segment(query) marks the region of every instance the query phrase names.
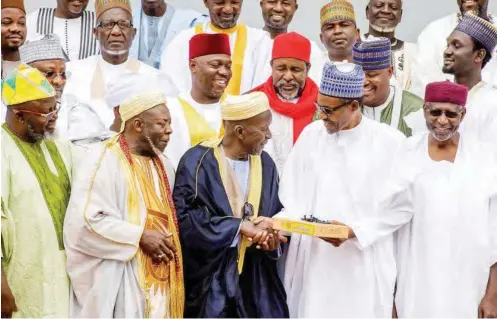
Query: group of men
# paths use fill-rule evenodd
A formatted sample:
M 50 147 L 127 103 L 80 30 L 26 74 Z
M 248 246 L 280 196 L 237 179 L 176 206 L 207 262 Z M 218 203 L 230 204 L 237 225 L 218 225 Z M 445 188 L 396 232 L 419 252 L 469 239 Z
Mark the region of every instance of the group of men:
M 244 317 L 468 317 L 497 318 L 497 69 L 497 29 L 488 8 L 488 0 L 456 1 L 460 12 L 427 25 L 415 45 L 396 38 L 395 30 L 403 15 L 402 0 L 370 0 L 365 9 L 370 28 L 363 34 L 358 30 L 354 6 L 346 0 L 332 0 L 320 10 L 320 38 L 325 51 L 301 34 L 287 30 L 302 0 L 260 0 L 264 29 L 259 29 L 238 23 L 244 0 L 204 0 L 208 15 L 174 7 L 162 0 L 142 0 L 131 6 L 129 0 L 95 0 L 95 12 L 86 10 L 88 0 L 57 0 L 57 8 L 40 8 L 26 16 L 23 0 L 2 0 L 2 232 L 2 317 L 114 317 L 119 318 Z M 348 239 L 328 239 L 274 230 L 274 216 L 299 220 L 306 216 L 348 228 Z

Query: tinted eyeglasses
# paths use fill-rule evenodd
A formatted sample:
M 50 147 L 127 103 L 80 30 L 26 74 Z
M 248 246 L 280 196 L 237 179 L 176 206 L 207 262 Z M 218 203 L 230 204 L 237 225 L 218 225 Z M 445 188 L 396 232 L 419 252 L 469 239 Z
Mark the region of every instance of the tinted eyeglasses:
M 333 108 L 331 108 L 324 106 L 321 105 L 316 102 L 315 103 L 317 110 L 323 113 L 328 116 L 332 115 L 338 111 L 340 109 L 352 103 L 351 100 Z
M 109 30 L 114 28 L 115 25 L 119 25 L 117 26 L 122 30 L 131 28 L 133 25 L 131 21 L 129 20 L 121 20 L 117 21 L 109 20 L 103 20 L 96 26 L 98 27 Z
M 61 72 L 59 73 L 51 71 L 39 71 L 45 76 L 47 80 L 51 81 L 57 77 L 58 76 L 65 80 L 68 78 L 68 74 L 65 72 Z
M 436 117 L 440 117 L 443 113 L 447 118 L 451 119 L 454 119 L 458 117 L 461 113 L 464 110 L 462 109 L 461 109 L 458 111 L 443 110 L 435 108 L 433 109 L 429 109 L 428 112 L 430 115 L 431 116 Z
M 24 113 L 34 114 L 35 115 L 40 116 L 45 118 L 47 122 L 53 119 L 54 116 L 59 113 L 60 108 L 58 104 L 57 103 L 57 107 L 54 111 L 47 113 L 42 113 L 28 110 L 22 109 L 16 109 L 16 111 Z

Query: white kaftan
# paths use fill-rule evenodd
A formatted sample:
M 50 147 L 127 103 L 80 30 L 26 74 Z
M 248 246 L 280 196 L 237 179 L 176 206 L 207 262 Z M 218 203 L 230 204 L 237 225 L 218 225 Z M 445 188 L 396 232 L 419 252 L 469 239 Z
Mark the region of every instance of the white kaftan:
M 137 189 L 128 189 L 128 178 L 136 178 L 128 175 L 115 152 L 106 151 L 101 160 L 103 145 L 99 144 L 97 151 L 90 153 L 85 163 L 77 173 L 73 187 L 64 225 L 64 241 L 67 253 L 67 267 L 71 282 L 70 317 L 131 318 L 143 318 L 145 313 L 145 300 L 144 293 L 140 285 L 138 263 L 136 258 L 147 215 L 147 208 L 137 181 Z M 150 294 L 151 311 L 149 317 L 163 317 L 165 304 L 161 295 L 154 295 L 151 289 Z M 128 192 L 139 192 L 138 200 L 139 224 L 131 220 Z M 170 184 L 174 181 L 174 171 L 167 160 L 164 164 Z M 152 165 L 155 186 L 157 195 L 158 182 L 157 173 Z
M 396 299 L 396 306 L 399 317 L 416 318 L 432 317 L 455 318 L 475 318 L 478 314 L 478 307 L 485 292 L 491 266 L 497 262 L 497 163 L 488 146 L 468 138 L 461 136 L 454 164 L 447 161 L 434 162 L 428 155 L 428 132 L 407 139 L 402 147 L 392 173 L 383 199 L 375 216 L 352 226 L 360 244 L 365 249 L 377 239 L 390 234 L 400 227 L 398 234 L 398 252 L 397 256 L 398 272 Z
M 399 131 L 382 124 L 363 117 L 360 124 L 351 130 L 341 131 L 337 134 L 328 134 L 322 121 L 316 121 L 306 127 L 291 152 L 282 175 L 279 194 L 281 202 L 285 208 L 278 216 L 299 220 L 305 215 L 312 215 L 322 220 L 340 220 L 350 224 L 372 215 L 383 190 L 384 177 L 388 172 L 396 152 L 404 137 Z M 361 251 L 353 241 L 344 243 L 339 249 L 321 239 L 308 236 L 293 234 L 290 243 L 285 269 L 285 277 L 284 281 L 291 317 L 361 317 L 365 318 L 378 317 L 390 317 L 392 313 L 393 295 L 396 273 L 392 237 L 386 238 L 381 242 L 367 250 Z
M 271 73 L 268 73 L 266 67 L 270 62 L 272 47 L 272 41 L 269 34 L 265 31 L 253 28 L 247 26 L 247 41 L 245 50 L 243 56 L 243 64 L 240 88 L 240 94 L 247 92 L 256 86 L 267 80 Z M 173 82 L 173 91 L 171 96 L 176 96 L 183 92 L 190 92 L 192 84 L 191 75 L 189 69 L 189 41 L 195 34 L 195 28 L 191 28 L 182 31 L 172 40 L 166 48 L 162 56 L 160 67 L 167 76 L 168 80 Z M 238 30 L 229 34 L 230 42 L 230 47 L 232 58 L 235 53 L 235 45 L 238 39 Z M 201 25 L 205 33 L 216 33 L 212 28 L 209 22 L 205 22 Z
M 417 45 L 418 45 L 417 56 L 414 62 L 412 76 L 412 85 L 411 92 L 423 98 L 424 98 L 426 85 L 432 82 L 449 80 L 453 81 L 454 77 L 449 74 L 444 74 L 442 70 L 444 63 L 444 52 L 447 47 L 447 39 L 458 25 L 458 17 L 456 13 L 445 17 L 430 23 L 419 35 Z M 483 80 L 493 85 L 497 85 L 497 62 L 495 56 L 497 52 L 494 52 L 491 60 L 482 71 Z

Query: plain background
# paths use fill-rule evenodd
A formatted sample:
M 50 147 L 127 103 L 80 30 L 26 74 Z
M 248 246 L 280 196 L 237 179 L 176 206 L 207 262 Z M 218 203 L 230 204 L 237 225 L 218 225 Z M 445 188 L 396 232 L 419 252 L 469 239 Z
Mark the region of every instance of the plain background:
M 412 42 L 416 42 L 417 37 L 424 27 L 430 22 L 447 15 L 458 11 L 457 0 L 404 0 L 403 17 L 402 21 L 397 30 L 397 37 L 403 40 Z M 321 7 L 330 1 L 328 0 L 298 0 L 299 8 L 290 27 L 290 31 L 297 31 L 320 44 L 319 37 L 319 12 Z M 254 27 L 263 27 L 263 22 L 259 4 L 259 0 L 244 0 L 240 21 Z M 366 33 L 368 25 L 365 15 L 365 7 L 369 0 L 349 0 L 354 6 L 356 13 L 356 18 L 362 33 Z M 178 7 L 189 7 L 203 13 L 207 12 L 202 0 L 166 0 L 166 2 Z M 26 9 L 29 13 L 39 7 L 56 7 L 56 0 L 25 0 Z M 489 11 L 497 14 L 497 0 L 489 0 Z M 93 9 L 94 5 L 94 0 L 90 0 L 89 9 Z M 140 0 L 131 0 L 133 2 Z

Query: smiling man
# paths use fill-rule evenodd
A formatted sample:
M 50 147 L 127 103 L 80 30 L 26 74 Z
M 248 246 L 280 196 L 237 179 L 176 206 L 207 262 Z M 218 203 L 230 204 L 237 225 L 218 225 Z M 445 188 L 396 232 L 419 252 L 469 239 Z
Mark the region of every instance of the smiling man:
M 417 52 L 417 48 L 416 44 L 406 42 L 396 38 L 395 31 L 402 19 L 403 11 L 403 0 L 370 0 L 366 8 L 366 16 L 369 22 L 369 31 L 364 35 L 363 40 L 368 38 L 371 35 L 377 37 L 383 37 L 388 38 L 391 42 L 393 74 L 403 89 L 409 91 L 411 87 L 411 80 L 412 64 Z
M 356 23 L 355 13 L 353 5 L 348 0 L 333 0 L 321 8 L 320 15 L 320 24 L 321 28 L 320 39 L 326 50 L 322 55 L 320 59 L 316 59 L 315 65 L 312 69 L 310 76 L 316 83 L 320 84 L 323 66 L 328 62 L 341 62 L 345 61 L 352 62 L 352 48 L 356 42 L 360 39 L 360 33 Z
M 361 66 L 349 63 L 340 62 L 332 64 L 325 65 L 316 105 L 319 111 L 321 121 L 315 121 L 306 127 L 291 152 L 283 171 L 279 193 L 284 209 L 278 216 L 298 220 L 308 214 L 323 220 L 336 220 L 341 218 L 351 222 L 371 216 L 382 192 L 385 174 L 390 170 L 391 161 L 404 137 L 397 130 L 364 117 L 360 111 L 363 101 L 364 74 Z M 338 249 L 333 246 L 333 242 L 322 238 L 292 234 L 285 269 L 285 286 L 291 318 L 392 318 L 393 294 L 396 274 L 391 236 L 370 250 L 362 251 L 352 243 Z
M 26 21 L 25 10 L 23 0 L 7 0 L 1 2 L 1 50 L 2 54 L 1 67 L 1 78 L 7 77 L 12 71 L 18 67 L 21 63 L 19 52 L 19 47 L 24 43 L 26 35 Z
M 444 63 L 444 51 L 447 46 L 447 39 L 452 32 L 461 20 L 463 15 L 469 11 L 497 26 L 497 22 L 493 16 L 488 12 L 488 7 L 490 0 L 451 0 L 459 7 L 459 12 L 440 19 L 430 23 L 421 33 L 418 38 L 418 53 L 414 63 L 412 77 L 412 87 L 411 91 L 418 96 L 423 97 L 425 92 L 425 86 L 430 82 L 447 80 L 454 80 L 453 76 L 442 71 Z M 489 63 L 489 67 L 485 68 L 482 74 L 483 80 L 492 85 L 497 85 L 497 59 L 492 59 Z M 495 54 L 495 52 L 490 53 Z
M 70 61 L 87 58 L 92 55 L 98 54 L 99 50 L 98 44 L 92 30 L 95 23 L 95 12 L 86 10 L 89 0 L 57 0 L 57 4 L 56 8 L 39 8 L 28 15 L 27 24 L 28 22 L 28 40 L 35 40 L 39 34 L 43 35 L 52 33 L 58 36 L 63 50 Z
M 402 86 L 394 79 L 392 79 L 393 69 L 391 55 L 391 43 L 389 38 L 376 38 L 371 36 L 362 42 L 355 45 L 353 49 L 353 59 L 354 63 L 362 66 L 365 72 L 364 101 L 364 106 L 361 111 L 365 116 L 378 122 L 385 123 L 398 130 L 407 136 L 411 136 L 415 132 L 425 129 L 422 111 L 423 100 L 411 93 L 402 89 Z
M 96 55 L 82 60 L 72 61 L 66 65 L 71 75 L 67 82 L 64 94 L 70 94 L 76 96 L 78 100 L 90 106 L 93 112 L 98 116 L 95 120 L 93 127 L 99 122 L 103 123 L 102 137 L 108 131 L 115 118 L 113 109 L 116 105 L 106 106 L 105 97 L 109 85 L 118 82 L 124 72 L 133 72 L 156 80 L 157 84 L 164 89 L 164 93 L 167 94 L 168 85 L 164 84 L 164 80 L 157 69 L 129 57 L 129 50 L 137 32 L 133 26 L 131 10 L 128 0 L 97 0 L 95 4 L 97 21 L 96 25 L 93 31 L 99 42 L 101 55 Z M 69 113 L 69 118 L 73 118 L 67 123 L 69 127 L 73 124 L 84 123 L 91 120 L 84 115 L 74 112 L 74 114 Z
M 168 104 L 171 114 L 174 133 L 170 145 L 167 150 L 167 154 L 171 159 L 176 168 L 181 158 L 188 149 L 204 141 L 218 137 L 224 132 L 221 116 L 220 101 L 232 76 L 231 65 L 232 65 L 229 38 L 226 34 L 199 34 L 191 38 L 189 45 L 189 70 L 192 76 L 192 89 L 188 92 L 184 92 L 177 97 L 168 99 Z
M 175 95 L 190 91 L 192 83 L 190 72 L 185 72 L 188 68 L 189 61 L 188 57 L 189 41 L 194 35 L 206 33 L 222 33 L 229 36 L 231 50 L 232 70 L 232 77 L 226 89 L 227 94 L 237 95 L 248 91 L 265 80 L 269 74 L 267 67 L 270 57 L 272 45 L 272 41 L 268 33 L 260 29 L 252 28 L 238 22 L 242 10 L 243 0 L 204 0 L 204 5 L 208 8 L 210 20 L 180 33 L 170 42 L 162 56 L 161 68 L 166 74 L 174 86 Z
M 288 32 L 288 27 L 292 20 L 294 15 L 298 8 L 297 0 L 260 0 L 260 6 L 262 10 L 262 15 L 265 25 L 263 29 L 264 30 L 270 33 L 272 39 L 275 39 L 277 35 L 283 34 Z

